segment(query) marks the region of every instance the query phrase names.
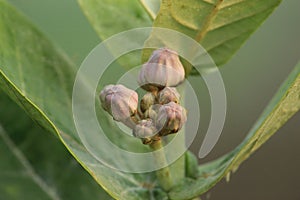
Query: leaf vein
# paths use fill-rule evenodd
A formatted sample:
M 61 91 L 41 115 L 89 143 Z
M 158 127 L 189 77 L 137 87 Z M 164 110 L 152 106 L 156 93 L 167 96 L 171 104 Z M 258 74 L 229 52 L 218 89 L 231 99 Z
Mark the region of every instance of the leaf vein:
M 23 166 L 25 169 L 29 177 L 46 193 L 51 199 L 56 200 L 61 200 L 61 199 L 58 195 L 55 189 L 48 185 L 36 172 L 30 163 L 25 156 L 21 151 L 14 143 L 7 134 L 1 124 L 0 127 L 0 136 L 3 140 L 4 142 L 17 159 Z
M 276 6 L 272 7 L 269 7 L 258 12 L 245 16 L 236 20 L 233 20 L 225 24 L 219 26 L 215 26 L 213 29 L 209 29 L 208 32 L 214 31 L 222 28 L 226 27 L 235 23 L 237 23 L 244 20 L 248 19 L 255 16 L 267 11 L 270 10 L 270 11 L 274 9 Z
M 198 32 L 195 38 L 196 41 L 200 42 L 205 37 L 208 32 L 210 24 L 216 16 L 218 12 L 220 7 L 224 0 L 218 0 L 216 4 L 214 6 L 212 10 L 205 20 L 204 19 L 204 24 L 202 29 Z
M 229 23 L 222 26 L 218 27 L 215 29 L 208 31 L 211 32 L 216 31 L 216 30 L 227 27 L 236 23 L 238 23 L 242 21 L 260 14 L 268 10 L 272 11 L 271 10 L 274 8 L 269 8 L 271 9 L 266 9 L 258 13 L 245 17 L 235 21 L 233 21 Z M 244 34 L 253 30 L 251 29 L 247 30 L 241 32 L 237 35 L 233 37 L 227 39 L 216 45 L 206 49 L 207 51 L 211 51 L 212 49 L 216 48 L 229 41 L 237 38 L 243 34 Z

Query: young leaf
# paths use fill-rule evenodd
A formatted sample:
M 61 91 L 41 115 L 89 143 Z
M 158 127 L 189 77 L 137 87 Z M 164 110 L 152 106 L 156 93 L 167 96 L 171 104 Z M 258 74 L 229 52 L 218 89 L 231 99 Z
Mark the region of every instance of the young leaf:
M 77 200 L 88 199 L 92 199 L 96 198 L 105 200 L 112 199 L 105 191 L 98 187 L 96 183 L 92 179 L 66 150 L 60 142 L 51 135 L 46 135 L 42 129 L 33 123 L 31 119 L 14 103 L 0 90 L 0 105 L 1 109 L 0 118 L 0 146 L 1 150 L 0 163 L 1 178 L 0 187 L 0 199 L 11 200 L 20 199 L 24 200 L 41 199 L 51 199 L 55 200 L 72 199 Z
M 265 142 L 297 112 L 300 110 L 300 62 L 291 73 L 288 78 L 281 87 L 251 130 L 243 142 L 235 149 L 230 153 L 217 160 L 199 167 L 199 175 L 196 180 L 187 178 L 177 187 L 172 190 L 169 194 L 170 198 L 175 200 L 188 199 L 195 197 L 205 192 L 212 187 L 225 176 L 229 177 L 231 172 L 234 172 L 244 160 L 245 160 Z
M 214 60 L 217 65 L 221 65 L 227 62 L 231 57 L 240 47 L 246 40 L 273 11 L 279 4 L 281 0 L 208 0 L 188 0 L 184 1 L 180 0 L 162 0 L 159 13 L 158 14 L 154 21 L 153 26 L 167 28 L 181 32 L 189 36 L 199 42 L 206 50 Z M 146 52 L 145 58 L 146 60 L 149 54 Z M 152 40 L 156 40 L 155 35 Z M 149 42 L 151 43 L 151 36 Z
M 73 120 L 71 104 L 71 98 L 73 85 L 75 74 L 74 66 L 63 53 L 56 48 L 37 30 L 21 15 L 12 7 L 4 1 L 0 0 L 0 39 L 1 43 L 0 50 L 0 87 L 15 101 L 35 120 L 42 126 L 59 137 L 59 138 L 76 159 L 110 195 L 117 199 L 149 199 L 157 198 L 162 199 L 167 195 L 161 189 L 155 188 L 156 184 L 153 179 L 153 174 L 131 174 L 113 170 L 97 161 L 85 148 L 78 137 Z M 140 141 L 136 140 L 119 137 L 113 137 L 112 142 L 133 148 L 140 148 Z M 117 134 L 121 131 L 112 126 L 102 109 L 99 108 L 100 117 L 106 129 L 110 129 L 113 133 Z

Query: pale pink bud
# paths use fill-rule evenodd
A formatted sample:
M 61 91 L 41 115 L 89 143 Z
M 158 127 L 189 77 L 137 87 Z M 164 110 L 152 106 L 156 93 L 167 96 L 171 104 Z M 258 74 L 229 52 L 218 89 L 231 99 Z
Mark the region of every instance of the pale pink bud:
M 159 110 L 158 114 L 157 125 L 157 129 L 159 130 L 159 134 L 162 136 L 178 132 L 182 127 L 186 121 L 187 120 L 186 111 L 182 106 L 173 102 L 170 102 L 170 103 L 162 105 Z
M 180 96 L 176 89 L 177 88 L 171 87 L 165 87 L 164 89 L 159 92 L 158 98 L 158 102 L 161 104 L 166 104 L 170 102 L 171 102 L 179 103 Z
M 155 126 L 154 125 L 152 120 L 150 119 L 146 119 L 148 120 L 143 120 L 139 121 L 139 123 L 134 127 L 133 131 L 133 135 L 138 138 L 142 139 L 142 140 L 144 144 L 148 144 L 152 142 L 152 140 L 151 138 L 155 135 L 157 131 Z
M 141 110 L 143 113 L 150 108 L 150 106 L 154 104 L 155 102 L 155 96 L 151 93 L 146 93 L 141 100 L 140 105 Z
M 167 86 L 175 86 L 181 83 L 184 79 L 185 73 L 184 68 L 181 62 L 177 53 L 173 51 L 166 48 L 160 48 L 162 49 L 155 50 L 148 61 L 148 62 L 143 65 L 139 74 L 138 82 L 142 88 L 148 91 L 152 91 L 159 90 Z
M 120 85 L 108 85 L 101 91 L 100 95 L 100 99 L 103 109 L 110 113 L 116 121 L 123 121 L 134 115 L 137 111 L 138 103 L 138 96 L 136 92 L 125 87 L 126 86 Z

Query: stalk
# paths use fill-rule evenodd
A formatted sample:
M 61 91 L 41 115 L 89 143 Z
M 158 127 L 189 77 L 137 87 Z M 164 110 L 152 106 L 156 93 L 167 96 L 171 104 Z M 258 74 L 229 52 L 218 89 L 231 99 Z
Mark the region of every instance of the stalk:
M 172 179 L 174 183 L 178 183 L 179 182 L 185 178 L 185 156 L 184 154 L 173 163 L 169 166 L 172 175 Z M 169 141 L 170 141 L 175 137 L 179 138 L 178 139 L 176 143 L 173 142 L 173 145 L 176 146 L 176 151 L 184 151 L 186 150 L 185 143 L 185 132 L 184 128 L 174 135 L 170 135 L 165 138 Z M 186 83 L 184 82 L 177 86 L 177 89 L 181 97 L 180 102 L 181 105 L 185 105 L 185 97 Z
M 158 165 L 166 165 L 166 167 L 160 169 L 156 171 L 157 181 L 158 179 L 159 184 L 165 191 L 169 191 L 173 185 L 173 183 L 171 173 L 169 168 L 167 165 L 167 162 L 164 151 L 156 151 L 158 150 L 162 148 L 163 148 L 162 141 L 163 140 L 158 140 L 149 145 L 153 151 L 153 155 L 156 163 Z
M 163 165 L 167 167 L 160 169 L 161 170 L 156 171 L 157 181 L 158 179 L 159 184 L 163 189 L 167 191 L 171 189 L 172 186 L 183 179 L 184 179 L 185 175 L 185 160 L 184 155 L 180 157 L 180 158 L 170 165 L 167 165 L 167 162 L 166 157 L 164 151 L 155 151 L 161 148 L 164 148 L 162 143 L 163 143 L 161 139 L 150 144 L 150 147 L 153 151 L 153 153 L 156 164 Z M 177 144 L 173 144 L 176 146 L 177 150 L 184 150 L 185 148 L 185 141 L 184 130 L 182 129 L 177 133 L 176 137 L 180 137 L 180 140 L 178 140 Z M 181 104 L 184 104 L 184 92 L 186 87 L 185 83 L 183 83 L 176 89 L 178 89 L 181 96 Z M 167 140 L 172 140 L 174 136 L 170 135 L 165 138 Z M 158 104 L 158 101 L 154 103 Z

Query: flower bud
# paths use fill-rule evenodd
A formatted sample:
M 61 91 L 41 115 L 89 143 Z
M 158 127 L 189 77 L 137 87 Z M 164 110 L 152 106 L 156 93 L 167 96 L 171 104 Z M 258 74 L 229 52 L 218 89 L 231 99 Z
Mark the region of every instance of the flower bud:
M 136 137 L 141 138 L 144 144 L 148 144 L 152 142 L 152 139 L 151 139 L 155 134 L 156 136 L 156 127 L 154 125 L 152 120 L 150 119 L 146 120 L 142 120 L 137 124 L 133 130 L 133 135 Z
M 161 91 L 159 93 L 158 102 L 161 104 L 166 104 L 170 102 L 180 103 L 179 102 L 180 96 L 176 89 L 177 88 L 171 87 L 166 87 Z
M 177 53 L 173 51 L 166 48 L 160 48 L 162 49 L 155 50 L 148 61 L 148 62 L 143 65 L 139 74 L 138 82 L 142 88 L 148 91 L 156 91 L 161 89 L 167 86 L 176 86 L 184 80 L 185 73 L 184 68 L 181 62 Z
M 171 102 L 169 103 L 161 106 L 158 113 L 157 126 L 158 131 L 159 129 L 159 134 L 162 136 L 178 132 L 182 127 L 186 121 L 187 120 L 186 111 L 185 109 L 178 104 L 174 103 L 175 102 Z
M 150 106 L 150 108 L 146 110 L 145 114 L 144 112 L 144 117 L 147 118 L 148 118 L 152 119 L 154 123 L 156 122 L 159 109 L 161 106 L 162 105 L 157 104 L 153 104 L 155 105 Z
M 125 87 L 126 86 L 120 85 L 108 85 L 102 90 L 100 94 L 100 98 L 101 104 L 104 110 L 111 114 L 116 121 L 124 121 L 132 116 L 137 112 L 138 102 L 138 96 L 136 92 Z
M 140 105 L 141 110 L 143 113 L 150 108 L 150 106 L 154 104 L 155 102 L 155 96 L 151 93 L 146 93 L 141 100 Z

